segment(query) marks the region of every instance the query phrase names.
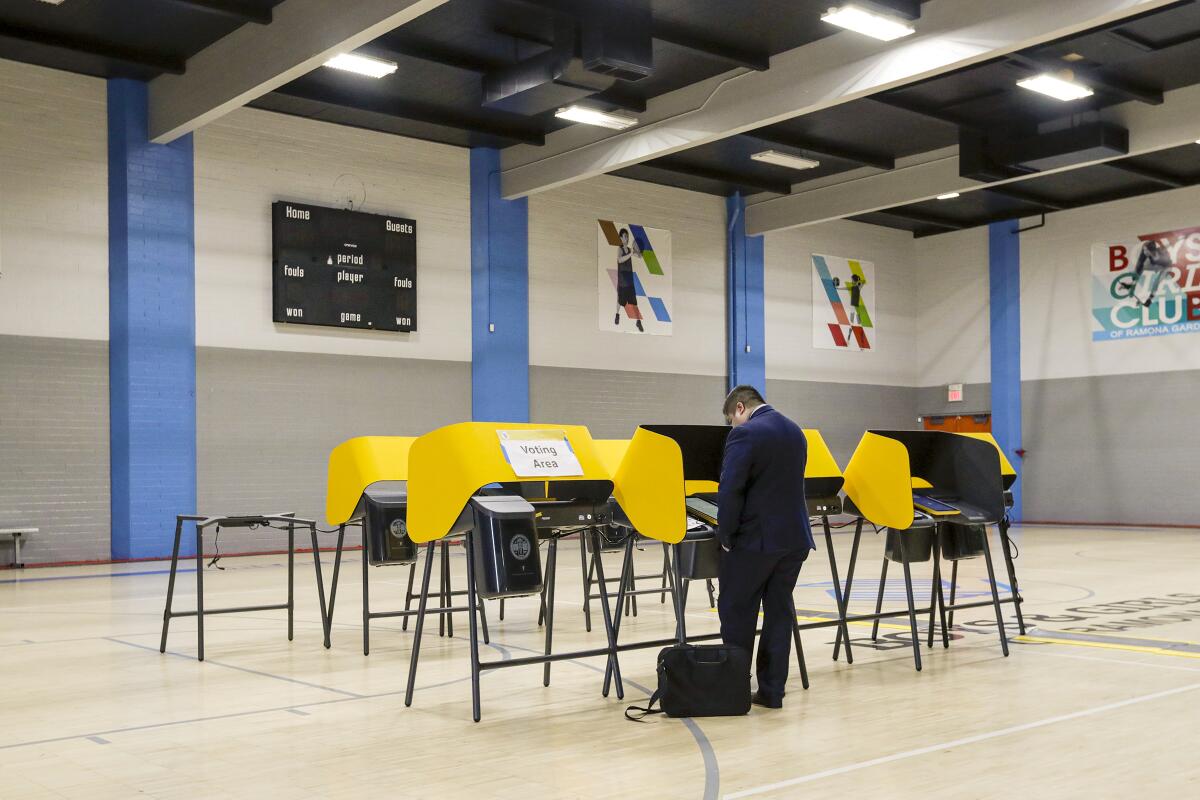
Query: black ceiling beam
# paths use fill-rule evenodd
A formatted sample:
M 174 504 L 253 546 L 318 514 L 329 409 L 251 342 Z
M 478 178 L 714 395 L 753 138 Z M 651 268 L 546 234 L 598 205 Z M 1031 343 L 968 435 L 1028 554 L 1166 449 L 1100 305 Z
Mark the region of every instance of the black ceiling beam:
M 636 113 L 646 112 L 646 99 L 622 89 L 619 83 L 603 91 L 592 95 L 587 99 L 608 104 L 620 109 Z
M 483 74 L 509 65 L 509 62 L 492 59 L 481 58 L 470 52 L 448 47 L 436 42 L 403 37 L 385 36 L 373 43 L 359 48 L 359 52 L 386 58 L 398 56 L 411 58 L 474 73 Z
M 955 113 L 933 108 L 907 100 L 903 100 L 886 94 L 869 95 L 869 99 L 895 108 L 958 127 L 981 132 L 986 132 L 988 127 Z
M 1004 185 L 984 187 L 984 191 L 1053 211 L 1065 210 L 1069 206 L 1061 202 L 1049 199 L 1039 195 L 1032 194 L 1006 184 Z
M 661 20 L 653 20 L 651 28 L 652 38 L 735 65 L 762 72 L 769 68 L 769 53 L 755 51 L 730 42 L 718 40 Z M 556 0 L 510 0 L 513 2 L 539 10 L 578 19 L 573 3 Z M 539 44 L 550 44 L 545 39 L 520 32 L 509 26 L 503 26 L 496 29 L 500 33 Z
M 112 45 L 105 42 L 8 24 L 0 22 L 0 38 L 27 44 L 33 44 L 57 50 L 84 54 L 120 63 L 128 66 L 160 73 L 182 75 L 186 69 L 184 60 L 171 55 Z
M 1180 177 L 1131 163 L 1126 160 L 1101 162 L 1107 166 L 1161 185 L 1173 188 L 1181 188 L 1191 185 L 1192 182 Z
M 765 143 L 809 152 L 815 155 L 825 156 L 836 159 L 889 171 L 895 168 L 895 159 L 881 154 L 875 154 L 839 145 L 832 145 L 784 133 L 774 132 L 766 133 L 759 131 L 752 131 L 742 135 Z
M 714 40 L 705 36 L 688 31 L 676 25 L 656 20 L 652 23 L 651 34 L 654 39 L 705 55 L 727 63 L 757 71 L 769 70 L 769 53 L 750 50 L 731 43 Z
M 544 133 L 539 129 L 468 117 L 453 109 L 418 103 L 413 103 L 375 96 L 371 97 L 358 96 L 351 100 L 344 94 L 336 90 L 307 83 L 301 79 L 274 90 L 278 94 L 347 109 L 379 114 L 515 142 L 539 146 L 544 144 Z
M 725 183 L 731 185 L 783 195 L 791 194 L 791 185 L 787 182 L 746 176 L 741 174 L 707 168 L 685 163 L 669 158 L 659 158 L 635 166 L 650 168 L 701 179 Z
M 970 225 L 919 212 L 908 210 L 902 207 L 879 210 L 871 213 L 887 215 L 932 227 L 948 230 L 962 230 Z
M 1161 89 L 1139 85 L 1104 70 L 1091 68 L 1079 68 L 1067 66 L 1065 68 L 1076 72 L 1081 80 L 1094 88 L 1132 100 L 1152 105 L 1161 105 L 1164 101 Z M 1038 72 L 1061 72 L 1064 68 L 1063 63 L 1054 63 L 1021 53 L 1014 53 L 1007 57 L 1008 61 L 1022 67 Z
M 1192 32 L 1163 40 L 1153 41 L 1119 28 L 1105 31 L 1110 38 L 1143 52 L 1160 52 L 1167 49 L 1194 42 L 1200 39 L 1200 32 Z
M 252 23 L 265 25 L 271 23 L 273 18 L 272 10 L 256 4 L 247 4 L 245 0 L 167 0 L 170 2 L 202 11 L 224 16 L 238 20 L 244 23 Z

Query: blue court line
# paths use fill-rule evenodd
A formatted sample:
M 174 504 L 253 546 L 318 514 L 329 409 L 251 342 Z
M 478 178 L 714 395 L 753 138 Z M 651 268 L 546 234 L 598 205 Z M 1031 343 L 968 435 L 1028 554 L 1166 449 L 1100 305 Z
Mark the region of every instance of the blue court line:
M 171 573 L 169 569 L 116 573 L 102 573 L 83 575 L 54 576 L 30 578 L 23 578 L 0 580 L 0 585 L 7 584 L 19 584 L 35 582 L 105 578 L 111 578 L 152 575 L 161 575 Z M 194 567 L 186 569 L 177 569 L 177 575 L 196 571 Z

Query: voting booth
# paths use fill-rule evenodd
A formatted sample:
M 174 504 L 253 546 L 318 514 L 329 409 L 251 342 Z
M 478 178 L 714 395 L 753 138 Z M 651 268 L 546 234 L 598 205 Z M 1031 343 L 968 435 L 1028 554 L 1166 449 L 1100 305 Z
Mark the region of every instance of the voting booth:
M 363 543 L 362 576 L 362 643 L 364 655 L 369 655 L 371 620 L 400 617 L 405 630 L 416 611 L 412 609 L 419 545 L 409 534 L 407 524 L 409 451 L 416 437 L 388 436 L 355 437 L 335 447 L 329 457 L 326 500 L 326 518 L 338 531 L 325 623 L 325 648 L 331 647 L 332 621 L 335 608 L 347 527 L 361 527 Z M 409 571 L 403 610 L 373 611 L 370 600 L 370 567 L 408 565 Z M 439 605 L 430 613 L 438 613 L 441 633 L 453 636 L 453 614 L 465 612 L 465 607 L 453 607 L 453 598 L 466 596 L 465 590 L 453 590 L 450 579 L 450 540 L 443 540 L 439 545 L 441 565 L 437 595 Z M 473 516 L 465 510 L 452 528 L 460 534 L 473 524 Z M 485 609 L 481 601 L 479 608 L 485 642 L 489 640 Z M 435 547 L 426 547 L 428 561 L 435 558 Z
M 846 511 L 859 517 L 848 575 L 846 593 L 850 590 L 863 520 L 885 529 L 884 557 L 875 614 L 853 616 L 850 620 L 872 620 L 875 639 L 880 618 L 908 615 L 916 670 L 921 670 L 920 640 L 916 623 L 917 614 L 929 613 L 928 646 L 934 645 L 935 617 L 940 616 L 943 646 L 949 647 L 947 611 L 991 605 L 995 611 L 1002 651 L 1009 654 L 1000 603 L 1020 603 L 1016 595 L 1000 600 L 987 536 L 977 536 L 983 525 L 1002 525 L 1002 536 L 1006 541 L 1005 489 L 1000 454 L 993 441 L 939 431 L 866 431 L 845 470 Z M 944 600 L 941 579 L 942 551 L 968 558 L 978 542 L 987 567 L 992 601 L 959 605 Z M 904 574 L 907 610 L 884 613 L 882 603 L 889 562 L 901 564 Z M 934 566 L 930 607 L 916 609 L 913 598 L 911 565 L 932 560 Z

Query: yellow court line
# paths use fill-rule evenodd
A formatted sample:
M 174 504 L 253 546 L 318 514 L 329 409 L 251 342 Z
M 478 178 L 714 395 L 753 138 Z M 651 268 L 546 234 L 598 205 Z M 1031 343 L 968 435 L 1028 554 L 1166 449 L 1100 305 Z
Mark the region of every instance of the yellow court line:
M 1108 634 L 1096 632 L 1089 632 L 1085 635 L 1119 639 L 1130 639 L 1130 638 L 1148 641 L 1153 641 L 1179 645 L 1200 646 L 1200 642 L 1196 642 L 1166 639 L 1138 635 L 1120 634 Z M 1042 633 L 1052 635 L 1059 632 L 1057 631 L 1047 630 Z
M 1058 644 L 1116 650 L 1121 650 L 1194 659 L 1200 659 L 1200 653 L 1173 650 L 1162 648 L 1123 644 L 1104 642 L 1098 642 L 1025 635 L 1015 637 L 1013 641 L 1031 643 Z
M 908 631 L 911 626 L 892 623 L 880 622 L 879 628 L 895 629 Z M 798 621 L 814 621 L 812 622 L 825 621 L 832 622 L 836 620 L 829 618 L 823 617 L 803 616 L 797 615 Z M 869 627 L 873 624 L 869 621 L 852 621 L 847 622 L 848 625 L 866 626 Z

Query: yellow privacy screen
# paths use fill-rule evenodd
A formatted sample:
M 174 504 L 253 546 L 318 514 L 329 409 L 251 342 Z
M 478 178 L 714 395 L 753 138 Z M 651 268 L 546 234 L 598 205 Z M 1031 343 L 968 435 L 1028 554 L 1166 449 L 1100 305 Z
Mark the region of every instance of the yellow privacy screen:
M 808 445 L 807 462 L 805 472 L 805 478 L 811 478 L 841 477 L 842 472 L 838 466 L 821 433 L 815 429 L 803 429 Z
M 556 481 L 591 480 L 611 481 L 611 476 L 601 460 L 588 430 L 584 426 L 550 424 L 466 422 L 443 427 L 417 438 L 409 453 L 407 526 L 411 537 L 417 544 L 439 539 L 447 533 L 472 496 L 483 486 L 496 482 L 545 481 L 549 477 Z M 554 456 L 540 443 L 552 440 L 568 443 L 561 457 Z
M 871 432 L 865 432 L 845 470 L 845 492 L 865 518 L 875 524 L 905 530 L 911 526 L 914 518 L 912 492 L 912 480 L 908 450 L 902 442 Z
M 614 496 L 638 532 L 650 538 L 670 543 L 682 541 L 686 532 L 685 488 L 682 451 L 676 441 L 664 435 L 639 427 L 630 441 L 626 452 L 614 474 Z
M 373 483 L 387 480 L 402 481 L 408 479 L 409 450 L 416 437 L 369 436 L 351 439 L 337 446 L 330 454 L 327 483 L 326 518 L 331 525 L 341 525 L 351 518 L 364 490 Z

